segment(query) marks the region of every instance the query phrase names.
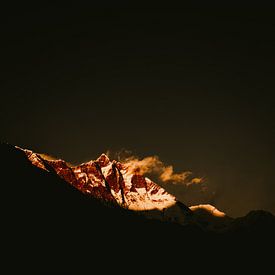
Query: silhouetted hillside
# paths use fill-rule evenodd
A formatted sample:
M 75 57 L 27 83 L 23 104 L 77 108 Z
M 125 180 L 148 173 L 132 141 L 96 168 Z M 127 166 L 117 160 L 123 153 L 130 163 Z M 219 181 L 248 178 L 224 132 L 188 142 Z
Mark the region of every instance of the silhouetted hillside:
M 110 270 L 113 265 L 121 265 L 132 262 L 134 269 L 142 267 L 142 261 L 160 270 L 162 266 L 184 266 L 196 262 L 197 257 L 206 262 L 214 258 L 222 258 L 219 260 L 228 260 L 230 248 L 235 250 L 234 255 L 229 259 L 231 260 L 244 253 L 250 255 L 249 245 L 253 244 L 254 249 L 261 245 L 266 249 L 273 245 L 275 224 L 273 215 L 267 215 L 268 224 L 264 215 L 254 215 L 246 217 L 242 220 L 237 220 L 228 233 L 220 234 L 206 232 L 194 225 L 182 226 L 171 223 L 166 223 L 154 220 L 148 220 L 122 208 L 105 205 L 98 201 L 81 193 L 75 188 L 55 175 L 31 165 L 24 153 L 7 144 L 1 144 L 0 148 L 1 202 L 2 215 L 1 220 L 1 246 L 4 253 L 3 262 L 11 271 L 15 268 L 22 270 L 36 270 L 40 271 L 51 270 L 72 270 L 72 268 L 93 270 L 98 265 L 103 270 Z M 253 231 L 250 230 L 251 220 L 253 220 Z M 252 256 L 260 255 L 256 249 Z M 141 266 L 137 267 L 136 263 L 141 264 Z M 242 224 L 241 229 L 238 224 Z
M 63 261 L 80 261 L 90 257 L 95 260 L 104 258 L 109 252 L 111 258 L 118 257 L 119 253 L 129 251 L 133 247 L 132 253 L 141 248 L 153 249 L 155 253 L 159 253 L 158 248 L 169 245 L 174 233 L 178 234 L 183 230 L 178 226 L 161 223 L 157 221 L 149 221 L 120 208 L 109 207 L 91 198 L 84 195 L 75 188 L 56 176 L 31 165 L 24 154 L 12 146 L 2 144 L 0 148 L 1 156 L 1 207 L 3 211 L 2 220 L 2 247 L 11 262 L 19 261 L 28 266 L 31 259 L 31 266 L 59 264 Z M 190 234 L 195 232 L 186 229 Z

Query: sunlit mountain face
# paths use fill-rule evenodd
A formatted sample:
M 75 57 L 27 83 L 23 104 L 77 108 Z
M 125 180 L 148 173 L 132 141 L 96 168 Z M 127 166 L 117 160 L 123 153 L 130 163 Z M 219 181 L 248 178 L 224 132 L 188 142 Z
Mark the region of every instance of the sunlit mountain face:
M 37 167 L 51 173 L 55 173 L 67 182 L 72 185 L 87 196 L 95 198 L 101 201 L 115 206 L 119 206 L 126 209 L 146 213 L 146 215 L 169 221 L 175 221 L 181 224 L 185 224 L 188 214 L 193 213 L 190 209 L 182 203 L 178 201 L 176 197 L 168 192 L 157 184 L 137 171 L 137 169 L 127 163 L 122 163 L 115 160 L 111 161 L 107 155 L 103 154 L 97 159 L 75 166 L 71 166 L 61 159 L 50 159 L 45 155 L 35 153 L 29 150 L 18 148 L 24 152 L 32 164 Z
M 175 223 L 183 226 L 188 225 L 194 225 L 206 231 L 223 232 L 229 232 L 236 227 L 236 220 L 239 224 L 239 219 L 234 219 L 228 216 L 214 206 L 209 204 L 203 204 L 187 206 L 175 196 L 169 193 L 162 187 L 144 175 L 148 170 L 158 170 L 161 178 L 178 180 L 183 182 L 187 177 L 188 172 L 183 172 L 178 174 L 174 174 L 172 168 L 164 166 L 157 158 L 148 157 L 142 160 L 132 159 L 120 162 L 115 160 L 110 160 L 106 154 L 103 154 L 96 159 L 74 166 L 61 159 L 56 159 L 45 154 L 39 154 L 27 149 L 23 149 L 16 146 L 15 148 L 26 156 L 31 165 L 40 169 L 50 174 L 56 175 L 72 186 L 83 194 L 88 198 L 95 199 L 102 203 L 111 207 L 118 207 L 129 211 L 133 211 L 147 218 L 152 219 Z M 184 182 L 186 185 L 193 184 L 200 184 L 203 180 L 199 178 L 194 178 Z M 251 216 L 263 216 L 259 214 Z
M 77 166 L 70 167 L 64 160 L 47 160 L 40 155 L 28 150 L 22 150 L 25 152 L 32 164 L 49 172 L 52 171 L 56 172 L 59 176 L 74 186 L 80 191 L 87 195 L 107 201 L 117 204 L 127 209 L 140 211 L 145 210 L 151 210 L 155 209 L 162 210 L 175 204 L 176 202 L 176 198 L 168 193 L 162 188 L 147 178 L 141 175 L 129 172 L 128 166 L 114 160 L 112 162 L 104 153 L 95 161 L 92 160 Z
M 180 265 L 184 257 L 185 264 L 193 267 L 197 260 L 197 255 L 203 255 L 203 260 L 209 262 L 220 257 L 219 262 L 234 258 L 241 259 L 245 255 L 260 257 L 258 251 L 269 251 L 274 245 L 275 219 L 271 213 L 260 210 L 252 211 L 243 217 L 234 219 L 210 204 L 187 205 L 155 182 L 144 176 L 139 162 L 132 166 L 127 162 L 112 160 L 105 154 L 94 160 L 75 166 L 71 165 L 60 159 L 55 159 L 48 156 L 7 144 L 0 144 L 1 159 L 1 185 L 2 229 L 1 242 L 9 268 L 14 267 L 11 263 L 22 261 L 28 268 L 43 269 L 59 267 L 61 271 L 67 266 L 75 265 L 76 275 L 81 267 L 91 271 L 95 263 L 102 268 L 112 261 L 116 263 L 122 261 L 136 265 L 140 255 L 147 256 L 146 260 L 155 267 Z M 232 248 L 235 254 L 228 253 Z M 22 270 L 22 264 L 17 266 Z

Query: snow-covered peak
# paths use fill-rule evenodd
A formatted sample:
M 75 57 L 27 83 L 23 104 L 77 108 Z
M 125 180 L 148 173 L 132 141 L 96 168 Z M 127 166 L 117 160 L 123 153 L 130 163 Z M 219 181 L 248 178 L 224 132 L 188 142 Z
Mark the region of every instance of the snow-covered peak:
M 43 154 L 37 154 L 31 151 L 19 148 L 23 150 L 32 164 L 53 174 L 53 172 L 83 193 L 87 195 L 101 200 L 109 204 L 114 204 L 130 210 L 139 211 L 149 217 L 155 218 L 177 222 L 183 224 L 186 222 L 186 218 L 192 211 L 181 203 L 177 201 L 176 197 L 168 193 L 165 189 L 146 177 L 131 170 L 124 164 L 113 160 L 111 161 L 106 154 L 102 154 L 99 158 L 76 166 L 72 166 L 60 159 L 53 159 L 45 158 Z
M 95 161 L 101 166 L 99 167 L 104 167 L 108 165 L 109 165 L 110 161 L 110 160 L 106 154 L 101 154 L 101 156 Z
M 133 210 L 145 211 L 154 209 L 163 211 L 162 210 L 176 204 L 176 198 L 161 187 L 152 181 L 150 179 L 136 173 L 130 173 L 123 164 L 114 160 L 111 162 L 107 155 L 103 154 L 94 161 L 89 161 L 78 166 L 70 167 L 64 160 L 51 160 L 43 158 L 43 155 L 39 155 L 29 150 L 23 150 L 32 164 L 38 167 L 50 171 L 45 167 L 50 167 L 61 177 L 84 193 L 93 196 L 102 198 L 104 200 L 109 200 L 114 201 L 118 204 L 128 209 Z
M 219 210 L 215 207 L 209 204 L 202 204 L 193 206 L 188 207 L 193 211 L 196 212 L 200 211 L 204 211 L 216 217 L 225 217 L 226 215 L 225 213 Z

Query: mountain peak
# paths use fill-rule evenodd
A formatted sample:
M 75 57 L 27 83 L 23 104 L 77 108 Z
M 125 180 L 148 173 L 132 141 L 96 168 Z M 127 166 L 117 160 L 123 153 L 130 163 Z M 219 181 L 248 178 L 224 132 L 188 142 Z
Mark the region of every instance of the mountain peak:
M 121 205 L 123 207 L 131 210 L 140 211 L 156 210 L 163 211 L 168 208 L 177 204 L 176 198 L 161 187 L 149 179 L 130 171 L 121 163 L 114 160 L 110 161 L 109 157 L 105 154 L 101 154 L 95 161 L 90 161 L 77 166 L 70 166 L 63 160 L 59 159 L 57 160 L 46 158 L 45 159 L 43 154 L 38 154 L 26 149 L 18 148 L 24 152 L 31 163 L 37 167 L 48 171 L 49 172 L 54 172 L 60 177 L 72 185 L 85 194 L 94 197 L 98 198 L 106 202 L 110 202 Z
M 225 213 L 219 210 L 215 207 L 213 205 L 207 204 L 198 204 L 200 205 L 191 206 L 190 209 L 195 212 L 206 212 L 216 217 L 225 217 L 226 215 Z
M 128 168 L 126 164 L 118 162 L 114 160 L 111 161 L 106 154 L 102 154 L 97 160 L 84 163 L 77 166 L 71 166 L 63 160 L 50 158 L 43 154 L 38 154 L 30 150 L 4 145 L 2 151 L 6 154 L 13 153 L 28 160 L 29 164 L 41 169 L 50 174 L 50 178 L 60 177 L 69 184 L 86 195 L 86 198 L 93 198 L 109 205 L 118 206 L 130 210 L 138 211 L 142 215 L 149 218 L 172 222 L 182 225 L 195 225 L 204 230 L 219 232 L 242 232 L 248 228 L 252 228 L 255 232 L 261 232 L 262 226 L 270 232 L 274 232 L 275 220 L 273 215 L 268 212 L 262 211 L 252 211 L 244 217 L 233 219 L 217 209 L 216 207 L 208 204 L 203 204 L 187 207 L 182 203 L 173 195 L 169 193 L 163 188 L 148 178 L 143 176 Z M 23 166 L 28 163 L 24 162 Z
M 205 217 L 226 218 L 226 215 L 211 205 L 202 205 L 192 206 L 189 208 L 177 200 L 175 196 L 169 193 L 163 188 L 148 178 L 143 176 L 128 168 L 124 163 L 118 162 L 116 160 L 110 161 L 109 157 L 105 154 L 101 154 L 95 161 L 91 161 L 75 166 L 71 166 L 62 159 L 52 159 L 43 154 L 38 154 L 29 150 L 16 147 L 17 150 L 22 150 L 33 165 L 50 173 L 54 173 L 86 195 L 100 200 L 105 203 L 109 204 L 118 205 L 124 208 L 142 213 L 147 217 L 152 218 L 175 222 L 181 224 L 186 224 L 192 215 Z
M 110 164 L 110 160 L 108 156 L 107 155 L 103 153 L 104 154 L 99 155 L 101 156 L 97 158 L 96 162 L 99 163 L 100 166 L 103 167 L 108 166 L 106 165 Z

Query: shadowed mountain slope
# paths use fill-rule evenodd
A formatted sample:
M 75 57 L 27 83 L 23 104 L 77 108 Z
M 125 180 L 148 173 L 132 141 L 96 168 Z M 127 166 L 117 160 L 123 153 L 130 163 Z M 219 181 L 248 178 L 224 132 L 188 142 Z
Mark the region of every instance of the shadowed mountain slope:
M 2 211 L 1 224 L 1 242 L 4 255 L 3 261 L 10 269 L 17 268 L 21 269 L 48 270 L 57 266 L 59 270 L 71 268 L 84 269 L 95 263 L 108 267 L 120 261 L 136 261 L 149 257 L 152 264 L 158 262 L 164 265 L 179 265 L 182 257 L 190 264 L 197 258 L 193 256 L 203 252 L 203 261 L 212 259 L 213 255 L 222 256 L 218 252 L 222 252 L 223 259 L 229 259 L 228 251 L 233 248 L 235 252 L 233 258 L 237 260 L 236 256 L 244 253 L 251 255 L 250 246 L 256 247 L 260 246 L 267 249 L 274 244 L 274 218 L 271 214 L 264 212 L 252 212 L 243 218 L 235 219 L 226 233 L 220 234 L 203 230 L 199 225 L 193 223 L 182 225 L 143 218 L 133 212 L 113 204 L 109 205 L 93 197 L 85 195 L 72 185 L 65 181 L 58 175 L 32 165 L 24 152 L 6 144 L 0 145 L 1 162 L 0 170 L 1 176 L 1 207 Z M 257 249 L 251 256 L 259 255 Z M 155 268 L 159 269 L 159 263 Z M 211 219 L 206 221 L 212 223 Z

